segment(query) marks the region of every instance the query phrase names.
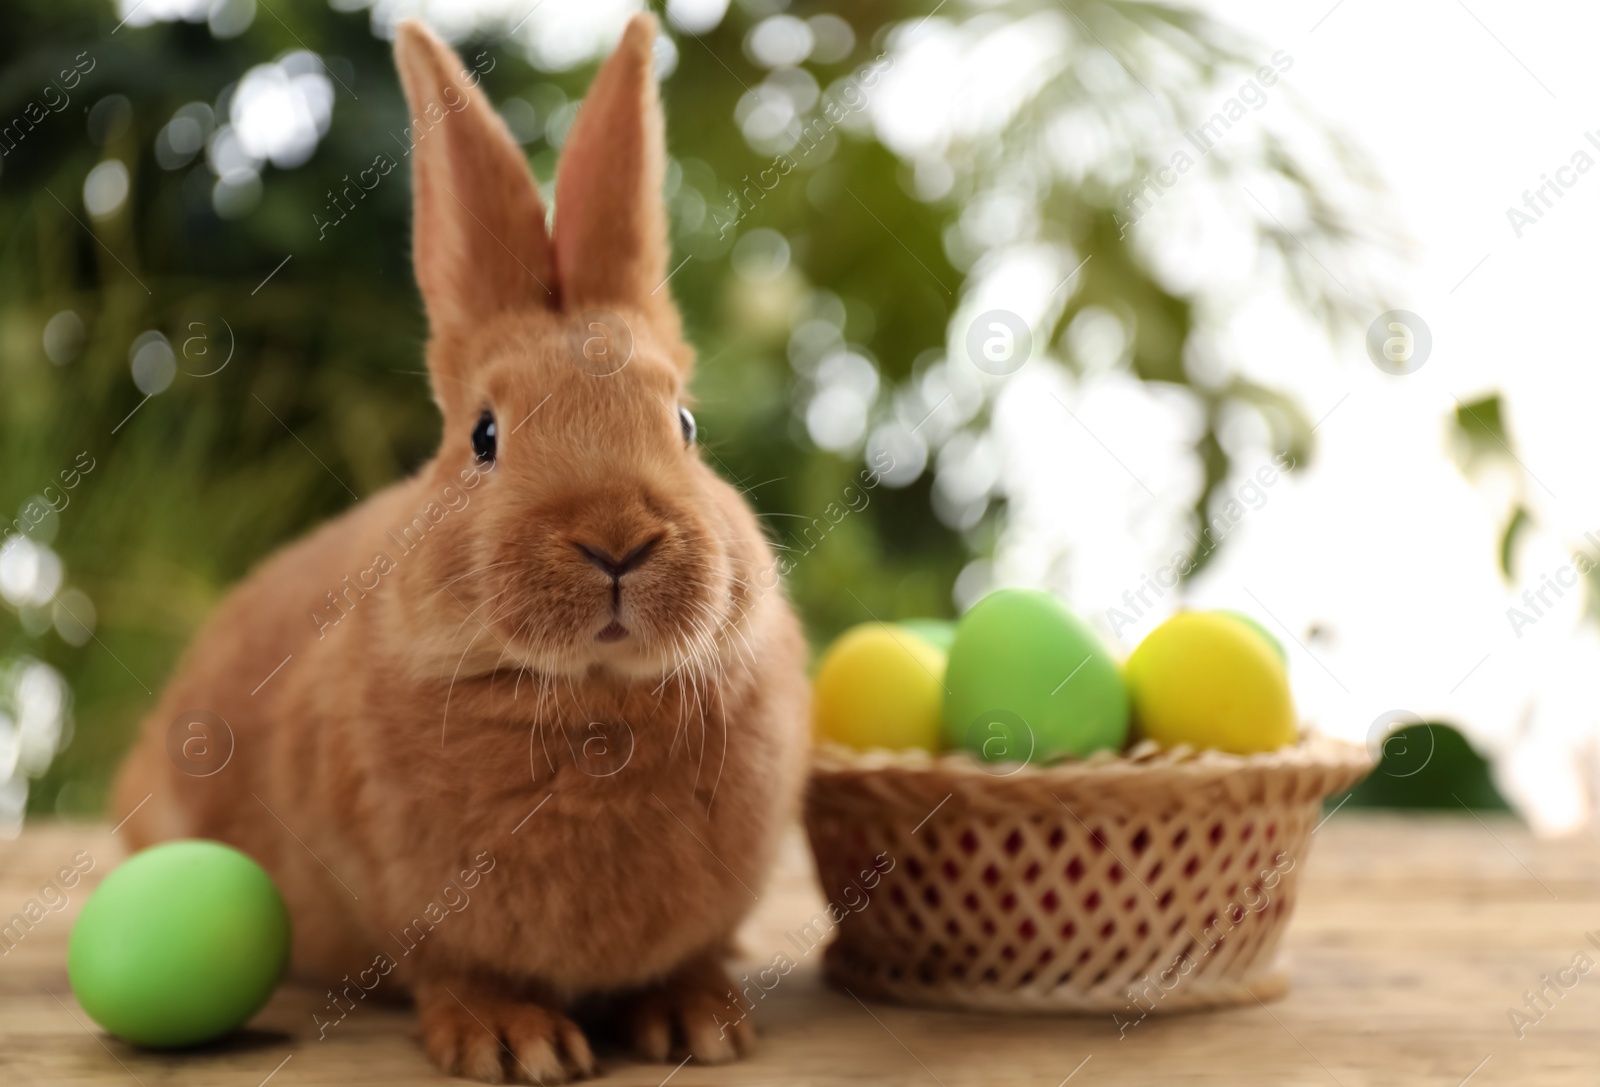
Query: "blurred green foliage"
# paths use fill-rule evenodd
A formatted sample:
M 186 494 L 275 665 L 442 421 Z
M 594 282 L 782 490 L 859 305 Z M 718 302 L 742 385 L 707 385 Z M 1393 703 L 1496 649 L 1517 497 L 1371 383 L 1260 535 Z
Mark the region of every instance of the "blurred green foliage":
M 373 36 L 367 12 L 339 13 L 321 3 L 278 1 L 236 39 L 217 41 L 203 22 L 122 27 L 111 4 L 7 3 L 0 25 L 0 125 L 19 117 L 81 53 L 93 64 L 64 107 L 27 126 L 0 164 L 0 509 L 16 511 L 86 450 L 96 462 L 41 536 L 65 561 L 68 586 L 85 591 L 99 612 L 96 638 L 77 648 L 48 632 L 49 614 L 0 614 L 0 656 L 29 653 L 58 667 L 75 693 L 76 736 L 31 794 L 30 811 L 95 812 L 119 754 L 188 640 L 231 584 L 274 548 L 417 466 L 431 453 L 440 427 L 420 361 L 426 330 L 409 263 L 409 175 L 396 169 L 322 239 L 314 215 L 328 219 L 329 191 L 395 148 L 408 120 L 386 42 Z M 834 503 L 859 466 L 811 448 L 793 417 L 786 346 L 791 310 L 807 288 L 796 271 L 760 292 L 729 275 L 727 249 L 705 209 L 771 160 L 748 149 L 733 119 L 734 102 L 761 74 L 740 52 L 751 19 L 737 10 L 700 41 L 683 35 L 679 69 L 664 85 L 679 197 L 673 202 L 680 249 L 695 256 L 671 281 L 701 355 L 697 408 L 708 455 L 727 476 L 745 486 L 781 541 L 790 533 L 782 517 Z M 932 285 L 916 259 L 958 284 L 937 243 L 944 211 L 904 197 L 895 159 L 876 143 L 845 139 L 822 174 L 777 188 L 741 225 L 783 230 L 807 279 L 835 292 L 888 373 L 906 373 L 918 352 L 941 345 L 952 296 Z M 160 130 L 184 104 L 216 102 L 248 68 L 303 47 L 321 54 L 337 81 L 331 126 L 308 163 L 288 171 L 266 166 L 261 203 L 239 219 L 221 219 L 212 207 L 213 174 L 203 153 L 179 169 L 162 169 L 152 151 Z M 851 586 L 887 614 L 945 614 L 965 546 L 930 515 L 925 483 L 897 492 L 878 489 L 868 510 L 841 523 L 796 570 L 792 590 L 824 634 L 865 618 L 843 588 Z M 555 74 L 536 71 L 513 49 L 488 41 L 461 45 L 465 57 L 487 48 L 495 63 L 483 80 L 493 100 L 563 103 L 581 98 L 593 67 Z M 176 382 L 147 402 L 130 377 L 130 345 L 146 329 L 162 330 L 179 354 Z M 91 221 L 81 196 L 88 171 L 112 157 L 127 165 L 131 196 L 113 218 Z M 42 349 L 45 323 L 64 309 L 78 314 L 87 330 L 81 351 L 55 366 Z M 894 245 L 843 188 L 845 177 L 919 252 Z M 542 136 L 526 147 L 548 195 L 556 153 Z M 856 51 L 829 71 L 842 74 L 864 60 L 869 24 Z M 220 373 L 202 378 L 229 350 L 233 359 Z
M 29 124 L 0 162 L 0 507 L 16 511 L 85 451 L 96 466 L 36 533 L 63 558 L 67 587 L 85 592 L 99 614 L 94 638 L 77 647 L 50 632 L 49 611 L 0 612 L 0 658 L 28 653 L 59 668 L 75 693 L 76 735 L 29 796 L 31 811 L 96 812 L 117 758 L 190 637 L 232 583 L 280 544 L 415 468 L 431 453 L 440 428 L 420 360 L 426 330 L 409 263 L 409 175 L 396 169 L 327 232 L 331 192 L 397 146 L 407 119 L 387 44 L 373 35 L 368 11 L 337 11 L 319 0 L 273 0 L 239 36 L 219 41 L 202 22 L 121 26 L 112 3 L 9 0 L 0 11 L 0 127 L 22 118 L 64 68 L 93 61 L 66 105 Z M 807 435 L 787 346 L 795 318 L 822 304 L 842 312 L 845 340 L 869 349 L 888 389 L 907 383 L 945 340 L 967 270 L 953 263 L 947 234 L 965 204 L 1027 162 L 1053 111 L 1078 103 L 1113 112 L 1123 105 L 1067 73 L 1041 88 L 992 147 L 966 149 L 947 196 L 917 199 L 909 166 L 867 133 L 842 132 L 725 233 L 729 195 L 773 160 L 749 146 L 735 119 L 736 102 L 767 75 L 743 49 L 750 27 L 783 4 L 737 3 L 704 35 L 676 34 L 677 68 L 663 84 L 673 162 L 668 185 L 680 269 L 671 280 L 701 360 L 695 387 L 706 456 L 749 494 L 779 543 L 803 550 L 789 587 L 817 640 L 870 617 L 949 616 L 953 579 L 1003 525 L 1003 500 L 967 532 L 949 529 L 930 511 L 930 472 L 902 490 L 883 487 L 811 549 L 802 533 L 857 474 L 857 462 L 818 449 Z M 1240 401 L 1261 408 L 1279 446 L 1306 460 L 1310 427 L 1289 401 L 1261 385 L 1192 381 L 1185 352 L 1196 327 L 1196 299 L 1166 288 L 1119 222 L 1116 184 L 1100 178 L 1034 180 L 1042 233 L 1096 258 L 1048 330 L 1052 345 L 1084 305 L 1114 307 L 1131 329 L 1130 367 L 1141 380 L 1189 385 L 1206 406 L 1200 518 L 1229 465 L 1214 430 L 1224 405 Z M 154 154 L 160 131 L 186 103 L 220 105 L 249 68 L 304 48 L 320 54 L 335 82 L 331 126 L 303 166 L 263 169 L 260 202 L 235 218 L 218 215 L 205 153 L 165 167 Z M 1113 49 L 1174 124 L 1186 124 L 1198 92 L 1248 60 L 1216 24 L 1161 4 L 1070 2 L 1065 9 L 1085 30 L 1075 49 Z M 494 59 L 483 83 L 502 109 L 517 99 L 544 131 L 526 139 L 529 160 L 548 194 L 556 158 L 549 119 L 583 95 L 593 66 L 553 74 L 532 68 L 517 49 L 488 35 L 459 47 Z M 821 87 L 859 70 L 884 48 L 887 29 L 933 11 L 933 2 L 881 1 L 836 9 L 855 29 L 849 55 L 806 66 Z M 792 256 L 780 275 L 756 280 L 731 273 L 729 255 L 737 236 L 759 227 L 782 233 Z M 146 399 L 130 376 L 130 347 L 149 329 L 162 331 L 179 354 L 172 387 Z M 1292 158 L 1278 149 L 1261 165 L 1305 196 L 1314 243 L 1351 237 Z M 1303 243 L 1272 226 L 1261 234 L 1312 311 L 1342 319 L 1306 268 Z M 111 158 L 126 166 L 130 194 L 114 215 L 92 220 L 84 206 L 85 177 Z M 44 352 L 46 322 L 66 310 L 82 319 L 84 342 L 54 362 Z M 1040 5 L 1013 2 L 994 18 L 1024 18 Z M 834 9 L 802 0 L 786 7 L 802 17 Z M 1152 163 L 1125 162 L 1128 183 Z M 1156 44 L 1184 62 L 1156 64 Z
M 1463 809 L 1506 810 L 1509 806 L 1492 781 L 1489 764 L 1458 730 L 1446 724 L 1416 724 L 1397 729 L 1382 741 L 1380 762 L 1373 772 L 1346 795 L 1330 798 L 1325 805 L 1330 810 L 1348 802 L 1349 806 L 1439 810 L 1459 812 Z

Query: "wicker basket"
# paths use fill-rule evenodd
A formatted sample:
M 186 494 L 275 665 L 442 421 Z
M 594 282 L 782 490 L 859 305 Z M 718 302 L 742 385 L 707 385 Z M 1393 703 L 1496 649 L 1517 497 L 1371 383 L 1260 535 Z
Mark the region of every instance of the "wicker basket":
M 1143 1013 L 1234 1004 L 1284 995 L 1288 982 L 1275 954 L 1294 905 L 1299 875 L 1325 797 L 1354 785 L 1373 766 L 1366 748 L 1312 736 L 1278 752 L 1248 756 L 1144 746 L 1053 767 L 983 765 L 968 756 L 819 748 L 807 793 L 805 819 L 828 909 L 800 932 L 805 947 L 837 927 L 824 959 L 831 979 L 854 993 L 915 1004 L 1010 1011 Z

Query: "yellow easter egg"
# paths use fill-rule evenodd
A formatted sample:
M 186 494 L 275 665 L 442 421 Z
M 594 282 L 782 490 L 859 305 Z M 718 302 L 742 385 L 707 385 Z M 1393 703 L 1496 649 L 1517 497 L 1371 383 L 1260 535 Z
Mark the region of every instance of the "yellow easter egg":
M 1232 616 L 1213 612 L 1182 612 L 1167 620 L 1148 635 L 1127 660 L 1124 673 L 1132 701 L 1133 714 L 1138 734 L 1168 748 L 1183 744 L 1243 754 L 1275 750 L 1296 740 L 1297 734 L 1294 708 L 1284 664 L 1267 640 Z
M 823 657 L 813 683 L 813 723 L 816 736 L 860 749 L 872 748 L 940 750 L 945 653 L 906 629 L 883 623 L 868 623 L 852 628 L 834 642 Z

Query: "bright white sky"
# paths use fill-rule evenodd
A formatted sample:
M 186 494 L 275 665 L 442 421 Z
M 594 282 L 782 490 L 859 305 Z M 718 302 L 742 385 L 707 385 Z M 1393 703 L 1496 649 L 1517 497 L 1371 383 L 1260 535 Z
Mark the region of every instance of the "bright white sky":
M 1581 620 L 1582 591 L 1574 586 L 1532 605 L 1520 597 L 1554 577 L 1573 583 L 1572 552 L 1593 529 L 1600 551 L 1600 487 L 1593 486 L 1587 442 L 1600 376 L 1584 356 L 1600 202 L 1600 170 L 1561 173 L 1571 188 L 1518 238 L 1505 212 L 1584 150 L 1598 164 L 1600 114 L 1584 115 L 1600 80 L 1584 48 L 1600 27 L 1600 11 L 1571 4 L 1535 22 L 1512 3 L 1440 1 L 1402 6 L 1357 0 L 1307 6 L 1262 0 L 1210 1 L 1215 14 L 1259 40 L 1261 64 L 1280 52 L 1294 59 L 1265 106 L 1223 137 L 1242 153 L 1259 125 L 1295 135 L 1294 96 L 1365 150 L 1389 190 L 1382 220 L 1360 224 L 1404 254 L 1402 265 L 1373 256 L 1398 305 L 1420 315 L 1432 330 L 1433 352 L 1420 371 L 1400 378 L 1378 371 L 1359 340 L 1334 347 L 1270 286 L 1237 224 L 1256 198 L 1190 180 L 1162 197 L 1140 230 L 1171 280 L 1232 301 L 1232 310 L 1202 313 L 1221 367 L 1291 393 L 1318 424 L 1315 463 L 1262 489 L 1214 564 L 1182 597 L 1170 591 L 1130 609 L 1122 596 L 1156 578 L 1183 536 L 1183 517 L 1199 486 L 1191 454 L 1195 404 L 1183 394 L 1140 385 L 1114 365 L 1075 377 L 1040 356 L 995 388 L 993 438 L 1011 514 L 992 571 L 977 568 L 963 600 L 996 583 L 1048 585 L 1099 626 L 1124 653 L 1178 606 L 1230 606 L 1258 615 L 1288 643 L 1297 698 L 1306 719 L 1325 731 L 1361 740 L 1402 712 L 1457 724 L 1495 760 L 1500 784 L 1542 830 L 1572 829 L 1588 818 L 1597 762 L 1593 676 L 1600 674 L 1600 637 Z M 874 108 L 880 136 L 907 155 L 934 147 L 980 89 L 993 97 L 1041 57 L 1024 44 L 1004 66 L 932 61 L 950 42 L 936 20 L 888 78 Z M 1079 257 L 1063 253 L 1054 268 L 1030 269 L 1028 245 L 994 245 L 988 221 L 989 255 L 975 267 L 948 342 L 960 368 L 962 334 L 978 311 L 1001 306 L 1029 315 Z M 1502 394 L 1518 457 L 1467 480 L 1451 454 L 1453 411 L 1494 391 Z M 1535 513 L 1510 586 L 1497 570 L 1499 536 L 1519 500 Z M 1270 461 L 1264 434 L 1245 425 L 1228 441 L 1240 472 L 1230 491 Z M 1094 143 L 1091 121 L 1065 125 L 1066 150 Z M 1177 133 L 1153 133 L 1155 148 L 1183 146 Z M 1297 221 L 1270 188 L 1258 196 Z M 1512 626 L 1511 606 L 1538 622 Z
M 1248 587 L 1289 624 L 1326 615 L 1336 638 L 1317 658 L 1291 645 L 1300 700 L 1332 731 L 1357 732 L 1384 710 L 1403 708 L 1452 718 L 1504 759 L 1503 782 L 1546 829 L 1572 825 L 1583 816 L 1594 780 L 1599 652 L 1592 629 L 1578 624 L 1579 592 L 1571 591 L 1519 639 L 1505 615 L 1513 596 L 1558 572 L 1588 530 L 1600 532 L 1600 489 L 1593 477 L 1592 435 L 1600 388 L 1591 334 L 1600 220 L 1600 168 L 1581 176 L 1545 217 L 1516 237 L 1505 212 L 1581 149 L 1600 159 L 1584 131 L 1600 129 L 1600 74 L 1589 53 L 1600 27 L 1600 7 L 1572 2 L 1540 11 L 1503 0 L 1401 4 L 1348 0 L 1335 5 L 1232 0 L 1207 6 L 1297 62 L 1284 78 L 1316 111 L 1365 146 L 1392 192 L 1392 208 L 1415 245 L 1400 304 L 1424 317 L 1433 331 L 1433 356 L 1418 374 L 1397 379 L 1376 372 L 1355 344 L 1335 361 L 1278 345 L 1270 324 L 1240 333 L 1276 359 L 1263 375 L 1296 386 L 1314 418 L 1333 411 L 1319 429 L 1319 463 L 1301 483 L 1256 513 L 1206 593 L 1251 608 L 1233 592 Z M 1504 395 L 1515 447 L 1526 468 L 1487 488 L 1466 489 L 1449 461 L 1446 424 L 1455 405 L 1496 389 Z M 1536 510 L 1541 529 L 1526 545 L 1515 592 L 1503 592 L 1493 570 L 1495 537 L 1514 493 Z

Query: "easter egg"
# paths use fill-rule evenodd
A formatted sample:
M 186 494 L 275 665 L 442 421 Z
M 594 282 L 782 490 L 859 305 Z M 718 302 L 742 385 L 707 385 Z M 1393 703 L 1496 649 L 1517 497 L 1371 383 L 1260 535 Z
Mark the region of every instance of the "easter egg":
M 979 601 L 959 622 L 945 675 L 944 731 L 947 741 L 990 761 L 1040 761 L 1067 754 L 1083 756 L 1102 748 L 1118 748 L 1125 742 L 1129 720 L 1129 701 L 1115 662 L 1091 628 L 1052 596 L 1035 590 L 998 590 Z
M 140 851 L 108 875 L 83 906 L 70 937 L 67 968 L 73 991 L 86 1013 L 110 1034 L 139 1045 L 162 1048 L 188 1046 L 217 1038 L 243 1025 L 266 1003 L 284 972 L 290 951 L 290 921 L 284 902 L 268 874 L 244 853 L 216 842 L 184 839 Z
M 945 652 L 909 631 L 884 623 L 868 623 L 852 628 L 835 641 L 822 658 L 813 683 L 813 723 L 816 736 L 858 748 L 921 749 L 939 750 Z
M 1222 609 L 1218 614 L 1233 618 L 1241 622 L 1253 630 L 1267 641 L 1279 658 L 1287 664 L 1287 655 L 1283 645 L 1279 639 L 1260 622 L 1246 613 L 1231 609 Z
M 950 620 L 926 618 L 915 618 L 897 621 L 896 625 L 911 632 L 942 651 L 948 652 L 955 635 L 956 623 Z
M 1211 612 L 1179 612 L 1152 631 L 1130 656 L 1124 668 L 1138 733 L 1165 747 L 1185 744 L 1243 754 L 1275 750 L 1296 740 L 1295 714 L 1284 663 L 1268 642 L 1234 616 Z

